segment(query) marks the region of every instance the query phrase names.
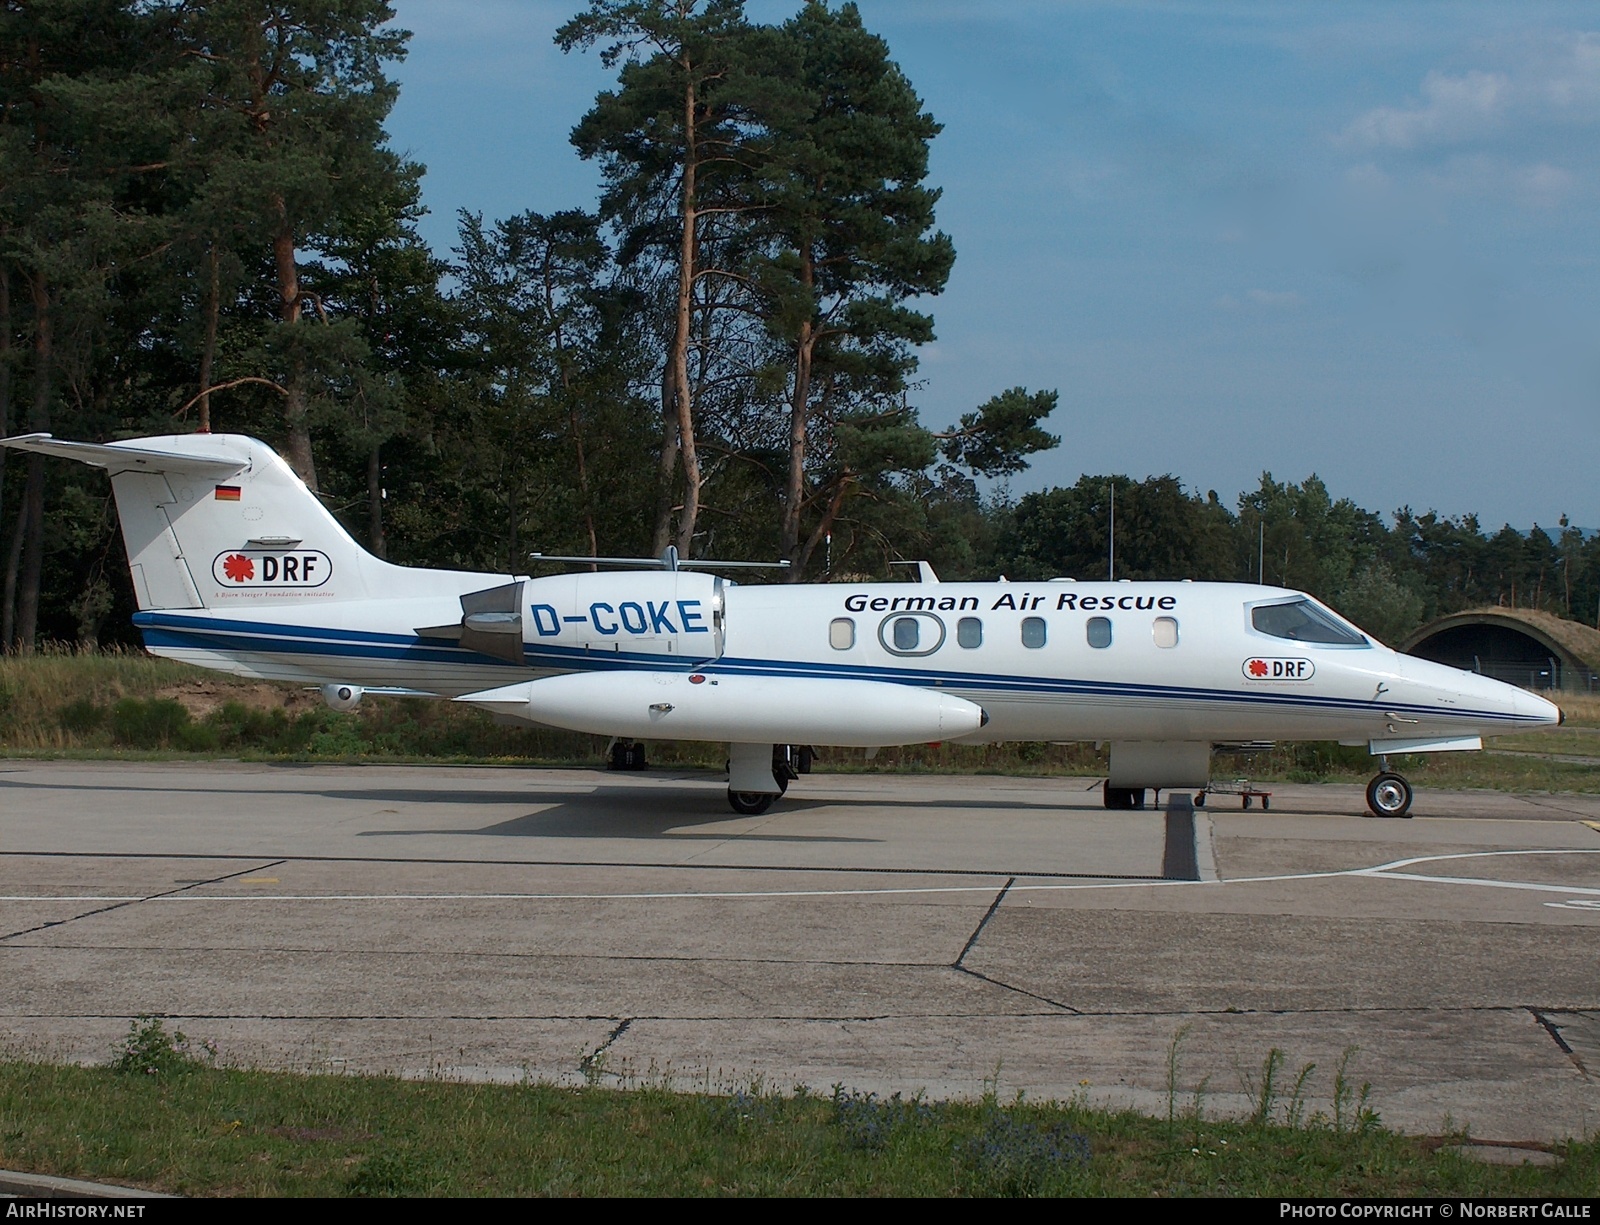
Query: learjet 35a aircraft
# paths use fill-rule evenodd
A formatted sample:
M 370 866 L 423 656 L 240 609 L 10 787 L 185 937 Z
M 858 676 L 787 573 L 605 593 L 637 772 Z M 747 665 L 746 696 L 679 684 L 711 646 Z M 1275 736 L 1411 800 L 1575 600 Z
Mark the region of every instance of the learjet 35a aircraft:
M 1213 746 L 1315 740 L 1367 746 L 1383 765 L 1366 790 L 1374 814 L 1404 817 L 1413 799 L 1410 783 L 1388 769 L 1387 754 L 1480 749 L 1482 735 L 1558 724 L 1562 714 L 1554 704 L 1505 683 L 1393 652 L 1306 594 L 1265 585 L 1187 582 L 940 583 L 926 566 L 919 584 L 739 585 L 666 558 L 656 571 L 596 571 L 541 577 L 397 567 L 364 551 L 269 446 L 246 436 L 199 434 L 85 444 L 34 434 L 2 440 L 6 446 L 98 465 L 111 475 L 139 609 L 134 619 L 151 653 L 248 677 L 316 683 L 332 706 L 349 710 L 367 693 L 449 697 L 519 721 L 615 737 L 626 763 L 640 740 L 705 740 L 729 745 L 729 801 L 739 813 L 761 813 L 784 791 L 813 746 L 880 747 L 923 742 L 1098 741 L 1110 745 L 1106 807 L 1141 807 L 1146 789 L 1207 787 Z

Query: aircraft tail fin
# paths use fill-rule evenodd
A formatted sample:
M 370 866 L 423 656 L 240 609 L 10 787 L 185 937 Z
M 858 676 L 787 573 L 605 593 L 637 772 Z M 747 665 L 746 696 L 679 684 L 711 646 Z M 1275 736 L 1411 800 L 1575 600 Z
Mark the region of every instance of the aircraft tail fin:
M 244 435 L 198 434 L 143 438 L 104 444 L 69 442 L 38 433 L 0 440 L 2 446 L 80 461 L 106 470 L 111 477 L 140 610 L 219 608 L 241 610 L 256 602 L 273 608 L 284 603 L 363 599 L 378 595 L 440 594 L 439 573 L 392 566 L 362 549 L 270 446 Z

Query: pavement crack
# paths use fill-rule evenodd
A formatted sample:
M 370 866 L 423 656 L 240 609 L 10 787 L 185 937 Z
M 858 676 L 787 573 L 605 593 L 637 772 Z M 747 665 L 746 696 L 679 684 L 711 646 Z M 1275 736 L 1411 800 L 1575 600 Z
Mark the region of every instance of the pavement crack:
M 1007 894 L 1017 881 L 1014 875 L 1008 878 L 969 937 L 959 955 L 952 964 L 952 968 L 959 970 L 965 969 L 963 963 L 975 945 L 985 928 L 999 908 Z
M 951 967 L 959 973 L 968 975 L 985 983 L 1039 1002 L 1071 1015 L 1083 1015 L 1081 1011 L 1061 1002 L 992 977 L 981 972 L 957 964 Z
M 200 887 L 219 883 L 249 874 L 280 866 L 288 860 L 279 858 L 211 878 L 189 882 L 179 887 L 151 894 L 129 901 L 120 901 L 61 919 L 52 920 L 0 936 L 0 941 L 5 941 L 75 922 L 80 920 L 160 898 L 181 894 Z
M 1000 889 L 969 937 L 960 953 L 950 968 L 959 973 L 965 974 L 985 983 L 1045 1004 L 1068 1013 L 1076 1014 L 1078 1010 L 1060 1002 L 1005 982 L 968 967 L 964 963 L 1017 880 L 1017 876 L 1010 876 Z
M 1560 1027 L 1539 1009 L 1528 1006 L 1527 1011 L 1552 1039 L 1558 1047 L 1569 1059 L 1586 1082 L 1592 1082 L 1593 1079 L 1582 1059 L 1562 1035 Z
M 604 1071 L 606 1051 L 632 1026 L 634 1017 L 626 1017 L 614 1026 L 605 1039 L 592 1051 L 583 1056 L 579 1061 L 578 1070 L 588 1079 L 598 1078 Z

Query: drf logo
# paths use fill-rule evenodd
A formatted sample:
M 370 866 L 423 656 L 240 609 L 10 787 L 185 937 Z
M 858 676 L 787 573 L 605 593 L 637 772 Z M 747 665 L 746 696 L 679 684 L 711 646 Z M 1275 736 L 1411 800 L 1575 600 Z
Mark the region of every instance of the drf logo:
M 324 552 L 303 550 L 291 552 L 252 550 L 248 549 L 219 553 L 213 561 L 213 578 L 220 588 L 244 588 L 307 589 L 319 587 L 328 582 L 332 572 L 331 561 Z
M 1313 661 L 1303 658 L 1252 657 L 1242 664 L 1243 675 L 1249 680 L 1278 681 L 1302 681 L 1310 679 L 1315 671 Z

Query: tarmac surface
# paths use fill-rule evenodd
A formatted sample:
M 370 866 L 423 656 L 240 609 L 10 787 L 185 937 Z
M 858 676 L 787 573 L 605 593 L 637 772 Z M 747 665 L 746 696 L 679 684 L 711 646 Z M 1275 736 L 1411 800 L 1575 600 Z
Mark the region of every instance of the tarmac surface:
M 711 1089 L 796 1086 L 975 1097 L 985 1092 L 1216 1114 L 1251 1110 L 1271 1052 L 1281 1052 L 1279 1112 L 1304 1067 L 1305 1112 L 1349 1115 L 1363 1087 L 1385 1125 L 1430 1135 L 1462 1130 L 1489 1141 L 1548 1141 L 1600 1132 L 1600 796 L 1419 792 L 1411 821 L 1368 818 L 1359 786 L 1274 786 L 1270 813 L 1217 794 L 1199 811 L 1182 795 L 1159 811 L 1106 812 L 1094 779 L 808 775 L 762 817 L 733 815 L 718 781 L 704 774 L 377 766 L 0 762 L 0 1053 L 85 1061 L 107 1060 L 136 1015 L 159 1015 L 231 1063 L 308 1070 Z

